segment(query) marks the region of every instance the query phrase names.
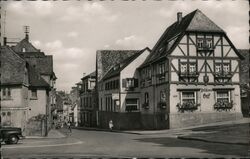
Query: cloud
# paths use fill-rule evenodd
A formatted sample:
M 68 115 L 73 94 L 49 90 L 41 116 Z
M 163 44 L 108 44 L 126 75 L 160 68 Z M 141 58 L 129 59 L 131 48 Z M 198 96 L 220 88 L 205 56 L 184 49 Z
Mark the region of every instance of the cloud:
M 69 37 L 75 38 L 78 37 L 79 34 L 77 32 L 73 31 L 71 32 L 70 32 L 66 35 Z
M 47 16 L 51 14 L 53 9 L 53 3 L 49 1 L 37 1 L 33 3 L 23 2 L 25 1 L 18 1 L 20 2 L 16 2 L 8 3 L 7 8 L 7 10 L 11 12 L 18 13 L 17 15 L 24 16 L 32 17 L 39 16 Z
M 115 41 L 115 45 L 119 48 L 130 49 L 140 49 L 144 47 L 145 47 L 145 43 L 142 37 L 141 37 L 134 35 L 129 35 L 131 36 L 127 36 L 121 39 L 119 39 Z
M 39 40 L 32 40 L 31 42 L 36 48 L 40 48 L 42 44 L 41 43 Z
M 118 15 L 116 15 L 110 11 L 101 4 L 97 2 L 89 3 L 91 2 L 86 2 L 79 6 L 71 6 L 66 9 L 65 14 L 59 19 L 62 21 L 77 21 L 82 20 L 86 22 L 101 20 L 107 21 L 110 22 L 114 21 L 117 19 Z

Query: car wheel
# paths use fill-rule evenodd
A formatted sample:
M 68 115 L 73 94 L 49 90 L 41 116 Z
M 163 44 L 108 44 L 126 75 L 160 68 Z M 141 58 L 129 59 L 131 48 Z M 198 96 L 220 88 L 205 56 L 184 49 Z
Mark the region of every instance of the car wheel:
M 18 137 L 14 135 L 11 135 L 8 140 L 10 141 L 8 141 L 10 145 L 11 144 L 17 144 L 18 142 Z

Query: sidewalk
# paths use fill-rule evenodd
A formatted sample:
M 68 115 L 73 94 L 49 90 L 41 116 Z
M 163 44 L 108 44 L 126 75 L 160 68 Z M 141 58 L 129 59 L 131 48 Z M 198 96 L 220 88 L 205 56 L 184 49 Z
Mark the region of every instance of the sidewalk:
M 193 140 L 207 142 L 214 143 L 229 144 L 246 145 L 250 145 L 250 118 L 245 118 L 238 120 L 234 121 L 230 121 L 214 123 L 203 125 L 190 127 L 175 129 L 166 130 L 146 131 L 125 131 L 131 133 L 135 133 L 143 135 L 149 135 L 164 134 L 177 137 L 178 139 L 189 140 Z
M 66 137 L 64 134 L 55 129 L 51 129 L 48 134 L 49 135 L 45 137 L 41 136 L 27 136 L 24 138 L 29 139 L 53 139 L 62 138 Z

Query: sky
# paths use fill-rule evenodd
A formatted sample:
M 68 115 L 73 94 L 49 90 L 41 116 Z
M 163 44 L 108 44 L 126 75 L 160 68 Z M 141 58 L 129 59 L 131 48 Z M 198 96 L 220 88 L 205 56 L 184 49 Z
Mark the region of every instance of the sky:
M 248 1 L 244 0 L 230 1 L 232 0 L 217 1 L 213 0 L 205 1 L 198 0 L 194 1 L 158 1 L 154 0 L 140 1 L 124 1 L 120 0 L 112 1 L 70 1 L 35 1 L 31 2 L 23 1 L 15 1 L 1 2 L 2 10 L 1 8 L 2 22 L 1 33 L 8 38 L 18 38 L 12 40 L 20 40 L 24 38 L 24 33 L 23 26 L 30 26 L 30 42 L 37 48 L 49 55 L 53 55 L 53 59 L 54 71 L 57 77 L 56 86 L 57 90 L 64 90 L 68 92 L 83 77 L 83 73 L 92 73 L 95 69 L 96 50 L 132 49 L 142 49 L 146 47 L 152 48 L 168 26 L 175 22 L 177 17 L 177 12 L 182 12 L 183 16 L 197 9 L 199 9 L 207 16 L 226 32 L 228 36 L 235 46 L 240 49 L 249 49 L 249 44 L 248 40 L 249 34 L 249 8 Z M 6 11 L 6 16 L 3 15 L 4 11 Z

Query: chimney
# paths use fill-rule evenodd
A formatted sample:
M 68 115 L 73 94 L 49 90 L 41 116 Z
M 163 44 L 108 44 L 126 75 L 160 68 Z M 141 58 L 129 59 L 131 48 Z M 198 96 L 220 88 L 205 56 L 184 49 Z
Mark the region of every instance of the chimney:
M 182 12 L 178 12 L 177 15 L 177 20 L 178 24 L 180 24 L 182 20 Z

